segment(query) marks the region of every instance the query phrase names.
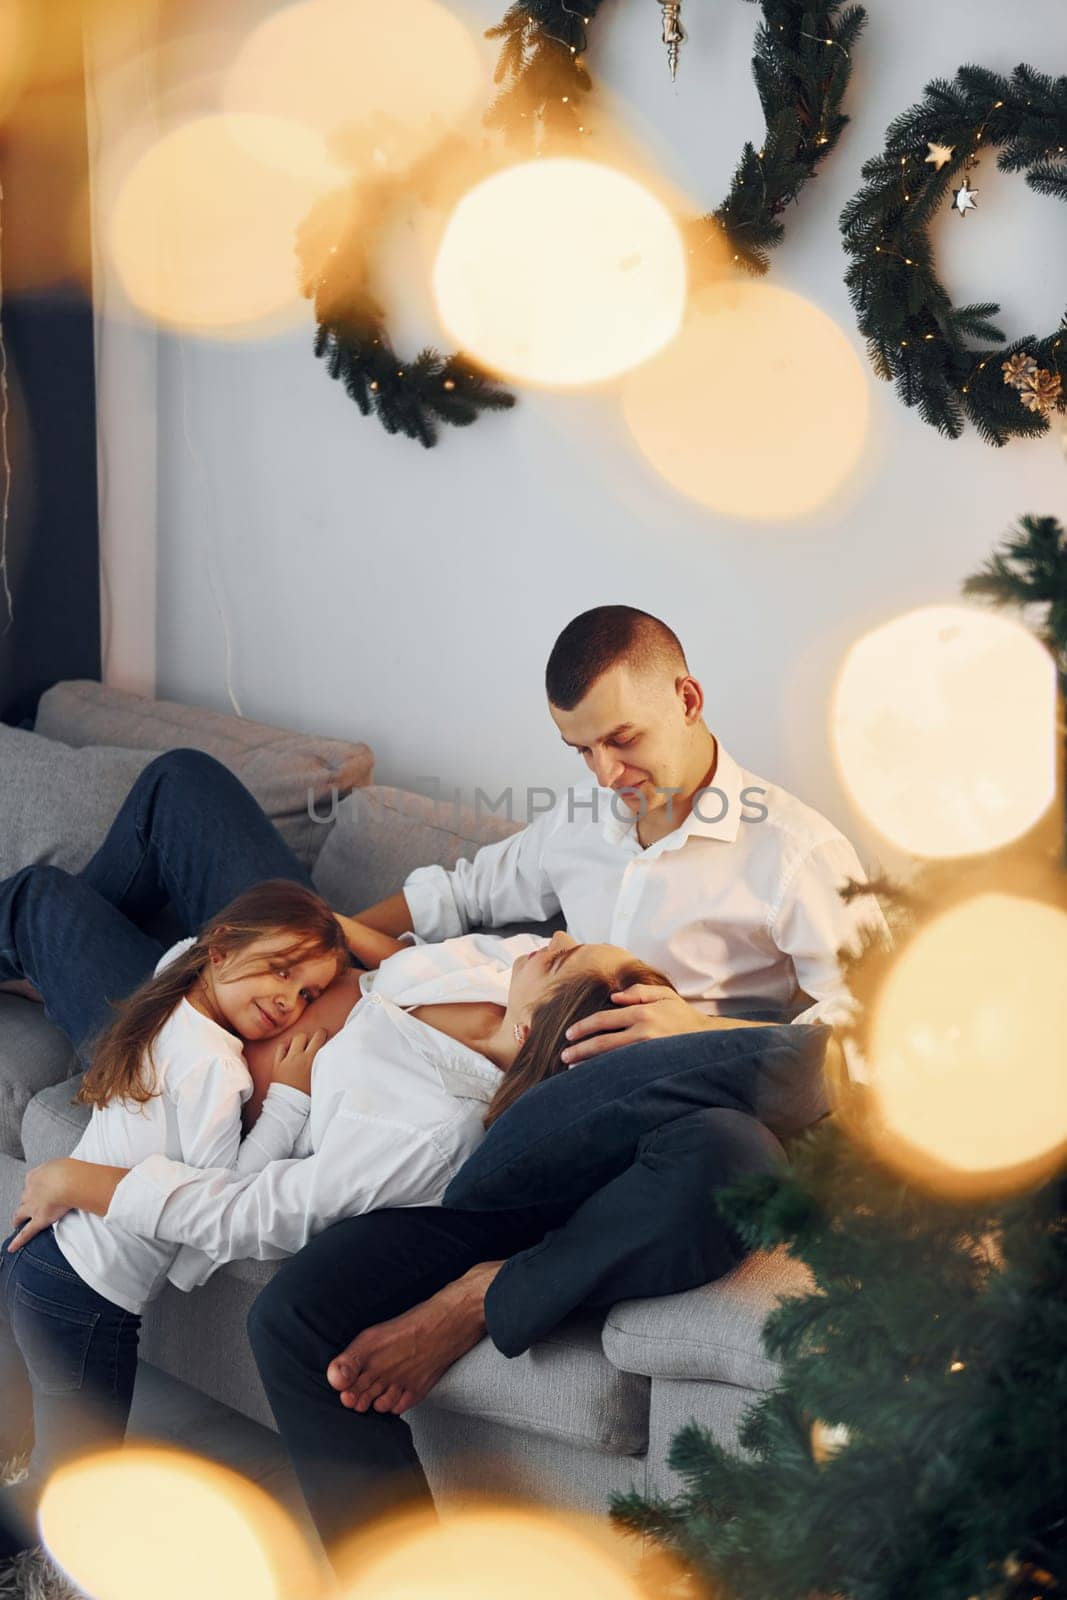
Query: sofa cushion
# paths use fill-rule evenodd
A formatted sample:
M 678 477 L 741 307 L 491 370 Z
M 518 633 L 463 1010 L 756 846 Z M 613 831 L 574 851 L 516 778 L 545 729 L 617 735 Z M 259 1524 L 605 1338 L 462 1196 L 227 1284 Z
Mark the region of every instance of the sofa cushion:
M 197 748 L 217 758 L 241 779 L 306 866 L 314 862 L 330 829 L 333 801 L 371 780 L 374 756 L 367 745 L 293 731 L 210 710 L 141 696 L 86 680 L 60 682 L 42 696 L 37 713 L 35 732 L 77 747 L 105 744 L 132 750 L 156 752 L 176 748 Z
M 705 1380 L 759 1390 L 770 1388 L 777 1380 L 778 1366 L 763 1352 L 762 1329 L 767 1316 L 781 1299 L 809 1292 L 813 1284 L 808 1268 L 780 1248 L 773 1252 L 754 1252 L 723 1278 L 687 1293 L 619 1303 L 610 1309 L 603 1327 L 603 1349 L 610 1362 L 625 1371 L 655 1378 Z
M 27 1104 L 22 1123 L 22 1146 L 25 1158 L 31 1166 L 54 1158 L 69 1156 L 91 1118 L 91 1107 L 72 1102 L 81 1082 L 81 1073 L 42 1089 Z
M 821 1118 L 829 1107 L 822 1069 L 829 1027 L 799 1024 L 706 1031 L 632 1044 L 602 1059 L 594 1058 L 534 1087 L 502 1115 L 450 1183 L 444 1204 L 470 1210 L 496 1210 L 543 1204 L 578 1204 L 629 1166 L 642 1135 L 696 1108 L 720 1107 L 748 1112 L 781 1136 L 792 1135 Z
M 70 1094 L 69 1075 L 77 1065 L 76 1055 L 68 1039 L 57 1027 L 47 1021 L 40 1006 L 22 998 L 0 994 L 0 1152 L 18 1158 L 23 1155 L 22 1128 L 27 1107 L 38 1092 L 58 1083 Z
M 313 876 L 316 888 L 336 909 L 351 915 L 395 893 L 415 867 L 434 864 L 451 869 L 459 859 L 470 859 L 482 845 L 515 833 L 521 825 L 456 804 L 444 803 L 400 789 L 372 785 L 355 792 L 337 806 L 337 817 L 315 865 Z
M 435 1409 L 464 1413 L 524 1431 L 530 1431 L 618 1455 L 638 1454 L 648 1446 L 649 1383 L 644 1377 L 628 1373 L 603 1359 L 600 1318 L 581 1314 L 564 1322 L 547 1338 L 522 1355 L 508 1360 L 486 1338 L 450 1368 L 431 1393 Z
M 79 872 L 94 854 L 128 792 L 155 752 L 100 746 L 79 750 L 32 732 L 0 725 L 0 877 L 10 876 L 24 866 L 46 862 L 72 872 Z

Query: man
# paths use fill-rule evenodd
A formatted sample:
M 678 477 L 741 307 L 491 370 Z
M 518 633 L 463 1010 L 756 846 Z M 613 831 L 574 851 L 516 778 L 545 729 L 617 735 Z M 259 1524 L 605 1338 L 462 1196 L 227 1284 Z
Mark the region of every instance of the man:
M 795 1020 L 835 1020 L 848 1008 L 835 954 L 865 927 L 884 927 L 873 898 L 842 902 L 838 890 L 863 873 L 851 846 L 823 817 L 739 767 L 704 724 L 704 697 L 670 628 L 630 607 L 601 607 L 574 620 L 556 642 L 545 673 L 550 712 L 565 742 L 580 752 L 597 782 L 449 874 L 434 866 L 413 872 L 401 892 L 360 917 L 381 932 L 439 939 L 473 926 L 542 919 L 561 911 L 578 940 L 619 943 L 670 975 L 680 993 L 640 989 L 613 996 L 613 1007 L 575 1026 L 566 1059 L 576 1062 L 638 1040 L 740 1024 L 719 1010 L 795 1010 L 798 993 L 810 1002 Z M 576 1306 L 682 1290 L 730 1270 L 743 1252 L 714 1209 L 714 1188 L 781 1159 L 777 1141 L 755 1121 L 730 1112 L 699 1112 L 678 1119 L 643 1139 L 630 1169 L 568 1216 L 543 1210 L 495 1215 L 431 1208 L 385 1211 L 343 1221 L 321 1233 L 280 1270 L 252 1309 L 248 1328 L 264 1385 L 320 1531 L 329 1543 L 391 1492 L 426 1490 L 402 1413 L 431 1390 L 443 1370 L 487 1332 L 509 1356 L 526 1349 Z M 156 855 L 133 876 L 122 850 L 91 878 L 154 885 L 161 874 L 179 910 L 201 882 L 188 836 L 177 839 L 177 800 L 149 802 L 134 791 L 135 838 Z M 250 871 L 249 845 L 264 831 L 243 798 L 243 849 L 227 826 L 213 828 L 214 874 L 234 889 L 235 857 Z M 9 940 L 37 938 L 41 960 L 62 961 L 44 905 Z M 211 1178 L 180 1167 L 167 1195 Z M 274 875 L 283 869 L 266 835 L 260 851 Z M 194 764 L 195 787 L 222 780 Z M 121 1183 L 114 1201 L 115 1221 L 124 1221 Z
M 638 1040 L 737 1025 L 718 1008 L 788 1008 L 800 992 L 810 1003 L 792 1020 L 839 1021 L 850 1007 L 835 956 L 865 928 L 885 928 L 873 896 L 843 902 L 838 890 L 864 875 L 852 847 L 831 824 L 782 790 L 743 771 L 703 722 L 704 696 L 671 629 L 644 612 L 612 605 L 576 617 L 556 641 L 545 674 L 550 713 L 564 741 L 578 751 L 597 780 L 507 840 L 484 848 L 454 870 L 418 868 L 400 891 L 359 918 L 382 932 L 441 939 L 474 927 L 546 919 L 561 910 L 574 937 L 621 944 L 670 975 L 680 994 L 649 989 L 616 994 L 614 1007 L 576 1025 L 565 1059 L 573 1063 Z M 444 1369 L 486 1334 L 509 1356 L 523 1351 L 578 1303 L 596 1304 L 690 1287 L 734 1266 L 741 1251 L 708 1214 L 711 1188 L 772 1163 L 770 1146 L 713 1114 L 697 1113 L 659 1131 L 615 1193 L 596 1196 L 569 1219 L 504 1218 L 443 1210 L 380 1213 L 335 1224 L 283 1267 L 253 1307 L 248 1327 L 261 1375 L 315 1517 L 328 1540 L 369 1509 L 388 1477 L 420 1489 L 419 1465 L 399 1415 L 428 1394 Z M 346 1316 L 358 1318 L 354 1339 L 338 1343 L 326 1376 L 339 1404 L 362 1419 L 351 1426 L 334 1410 L 318 1362 Z

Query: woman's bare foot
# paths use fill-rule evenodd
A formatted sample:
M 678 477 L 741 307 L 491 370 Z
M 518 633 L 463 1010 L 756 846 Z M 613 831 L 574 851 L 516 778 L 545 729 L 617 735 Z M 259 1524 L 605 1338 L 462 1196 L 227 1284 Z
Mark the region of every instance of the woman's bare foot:
M 24 979 L 14 979 L 4 982 L 0 982 L 0 993 L 7 993 L 14 994 L 43 1005 L 43 997 L 29 981 Z
M 484 1305 L 486 1293 L 503 1262 L 481 1264 L 424 1302 L 396 1318 L 365 1330 L 329 1364 L 326 1376 L 345 1407 L 363 1413 L 372 1409 L 399 1415 L 425 1398 L 449 1366 L 481 1340 L 485 1333 Z

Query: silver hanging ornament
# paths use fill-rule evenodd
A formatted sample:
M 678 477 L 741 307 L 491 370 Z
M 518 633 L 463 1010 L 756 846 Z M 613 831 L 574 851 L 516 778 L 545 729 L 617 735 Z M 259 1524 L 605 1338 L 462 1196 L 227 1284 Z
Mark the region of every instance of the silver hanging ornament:
M 662 42 L 667 46 L 667 57 L 672 79 L 676 79 L 679 56 L 679 48 L 685 37 L 685 33 L 680 24 L 681 0 L 658 0 L 663 14 Z

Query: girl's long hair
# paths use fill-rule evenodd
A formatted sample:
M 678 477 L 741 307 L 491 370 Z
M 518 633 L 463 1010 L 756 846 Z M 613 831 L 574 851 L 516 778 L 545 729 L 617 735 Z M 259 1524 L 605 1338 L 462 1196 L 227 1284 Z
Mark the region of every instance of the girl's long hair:
M 559 1057 L 567 1045 L 566 1032 L 574 1023 L 597 1012 L 614 1010 L 611 994 L 636 984 L 656 985 L 673 990 L 674 986 L 665 975 L 634 958 L 617 969 L 610 980 L 602 976 L 584 975 L 561 979 L 550 995 L 535 1008 L 531 1016 L 530 1031 L 490 1103 L 484 1122 L 487 1129 L 522 1095 L 537 1084 L 569 1070 Z
M 348 952 L 339 923 L 322 898 L 294 881 L 278 879 L 263 882 L 236 897 L 203 926 L 194 943 L 115 1007 L 116 1017 L 94 1042 L 92 1060 L 75 1098 L 79 1102 L 102 1108 L 116 1098 L 144 1104 L 157 1093 L 151 1048 L 166 1020 L 206 970 L 213 948 L 226 957 L 238 956 L 258 939 L 290 934 L 292 941 L 272 954 L 271 961 L 288 963 L 334 955 L 339 973 L 348 963 Z M 256 962 L 230 975 L 249 976 L 269 969 L 267 964 Z

